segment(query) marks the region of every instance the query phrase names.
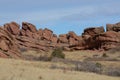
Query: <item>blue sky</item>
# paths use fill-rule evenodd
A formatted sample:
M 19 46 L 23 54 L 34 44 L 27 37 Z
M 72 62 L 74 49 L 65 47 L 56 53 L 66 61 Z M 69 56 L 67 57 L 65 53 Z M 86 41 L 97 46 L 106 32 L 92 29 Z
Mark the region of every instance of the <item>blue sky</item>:
M 105 26 L 107 22 L 108 23 L 115 23 L 120 22 L 120 0 L 0 0 L 0 25 L 2 25 L 5 23 L 12 22 L 10 21 L 15 21 L 20 24 L 24 21 L 29 22 L 35 25 L 36 25 L 37 29 L 42 28 L 48 28 L 54 31 L 54 33 L 59 34 L 63 34 L 68 32 L 69 31 L 74 31 L 79 35 L 82 33 L 85 28 L 90 27 Z

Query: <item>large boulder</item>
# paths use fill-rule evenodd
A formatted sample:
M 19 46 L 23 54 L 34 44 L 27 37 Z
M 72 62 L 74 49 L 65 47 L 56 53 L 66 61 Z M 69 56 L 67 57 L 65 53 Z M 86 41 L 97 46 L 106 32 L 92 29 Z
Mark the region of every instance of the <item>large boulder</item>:
M 57 43 L 58 39 L 56 34 L 52 34 L 54 35 L 51 37 L 51 42 L 53 43 Z
M 83 34 L 81 35 L 91 35 L 92 36 L 105 32 L 104 29 L 104 27 L 90 27 L 92 28 L 87 28 L 85 29 Z
M 70 38 L 74 38 L 75 40 L 79 40 L 79 38 L 76 34 L 75 32 L 71 31 L 68 33 L 68 35 Z
M 42 33 L 42 38 L 43 40 L 47 40 L 50 41 L 53 35 L 53 31 L 52 31 L 49 29 L 45 28 Z
M 108 31 L 112 31 L 119 32 L 120 30 L 120 21 L 119 23 L 113 24 L 106 24 L 106 30 Z
M 107 31 L 107 32 L 100 34 L 96 36 L 95 35 L 96 44 L 98 41 L 98 47 L 106 50 L 119 46 L 120 46 L 120 33 L 118 32 L 111 31 Z
M 14 35 L 18 35 L 20 31 L 20 29 L 19 31 L 20 25 L 15 22 L 10 22 L 12 23 L 8 23 L 4 24 L 4 29 L 8 31 L 9 32 Z
M 37 39 L 38 38 L 37 31 L 36 27 L 32 24 L 27 22 L 22 22 L 22 29 L 20 31 L 20 36 L 27 36 L 28 37 Z
M 8 45 L 4 39 L 2 40 L 1 38 L 0 45 L 0 49 L 2 49 L 4 51 L 8 51 L 9 50 L 9 46 Z
M 111 24 L 106 24 L 106 31 L 113 31 L 113 26 L 115 25 Z
M 70 46 L 74 46 L 78 45 L 78 41 L 76 40 L 75 39 L 75 38 L 70 37 L 69 40 L 69 44 Z
M 36 26 L 32 24 L 27 22 L 22 22 L 22 29 L 26 31 L 27 30 L 29 30 L 31 32 L 36 33 L 37 31 L 36 27 L 34 27 Z
M 43 35 L 43 29 L 39 29 L 37 32 L 38 36 L 39 36 L 39 40 L 41 40 Z
M 66 34 L 63 34 L 59 35 L 59 43 L 68 43 L 68 35 Z
M 105 32 L 104 29 L 104 27 L 90 27 L 92 28 L 87 28 L 85 29 L 83 35 L 82 33 L 82 37 L 83 39 L 81 45 L 82 43 L 82 48 L 85 49 L 99 49 L 98 44 L 100 42 L 97 42 L 95 36 L 99 35 L 100 34 Z
M 83 39 L 81 42 L 83 49 L 92 49 L 92 50 L 96 48 L 98 48 L 97 45 L 97 44 L 94 37 L 95 36 L 97 35 L 92 36 L 90 35 L 82 35 L 82 39 Z
M 81 40 L 79 36 L 77 36 L 75 32 L 71 31 L 68 33 L 68 35 L 69 45 L 71 46 L 75 46 L 79 45 L 80 40 Z

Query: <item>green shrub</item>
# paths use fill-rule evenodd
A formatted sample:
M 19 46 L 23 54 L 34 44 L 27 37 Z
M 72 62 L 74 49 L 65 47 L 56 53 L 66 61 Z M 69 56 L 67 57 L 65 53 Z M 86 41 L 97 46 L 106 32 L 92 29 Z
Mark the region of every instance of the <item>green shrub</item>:
M 64 59 L 65 58 L 65 54 L 63 52 L 62 48 L 57 48 L 52 52 L 51 57 L 51 58 L 55 57 L 59 58 L 63 58 Z
M 102 67 L 101 63 L 98 63 L 97 61 L 96 66 L 97 67 L 101 68 Z
M 103 53 L 102 57 L 107 57 L 109 56 L 105 53 Z

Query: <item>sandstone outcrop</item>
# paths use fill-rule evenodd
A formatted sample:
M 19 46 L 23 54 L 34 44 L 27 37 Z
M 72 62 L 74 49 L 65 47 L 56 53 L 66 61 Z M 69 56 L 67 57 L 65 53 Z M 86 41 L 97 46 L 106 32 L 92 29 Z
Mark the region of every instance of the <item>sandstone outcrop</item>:
M 8 31 L 9 32 L 14 35 L 18 35 L 20 30 L 19 27 L 20 29 L 20 25 L 15 22 L 10 22 L 12 23 L 8 23 L 4 25 L 4 29 Z
M 34 33 L 38 31 L 37 30 L 35 26 L 35 25 L 32 24 L 27 22 L 22 22 L 22 29 L 26 31 L 29 30 L 29 31 Z
M 2 27 L 0 27 L 0 55 L 1 57 L 12 58 L 22 58 L 22 56 L 19 51 L 18 46 L 16 44 L 15 39 L 10 32 L 9 32 Z
M 113 24 L 106 24 L 106 30 L 108 31 L 112 31 L 119 32 L 120 30 L 120 21 L 119 23 Z
M 90 27 L 92 28 L 87 28 L 85 29 L 83 34 L 81 35 L 89 35 L 93 36 L 104 32 L 104 28 L 102 27 Z
M 20 36 L 28 36 L 26 37 L 34 38 L 34 36 L 37 31 L 36 27 L 32 24 L 27 22 L 22 22 L 22 29 L 20 31 Z
M 99 46 L 98 47 L 103 49 L 106 50 L 117 47 L 118 46 L 120 46 L 120 33 L 112 31 L 108 31 L 108 32 L 103 33 L 96 36 L 96 42 L 100 42 L 98 44 Z
M 43 30 L 42 37 L 43 38 L 41 39 L 46 40 L 50 41 L 53 36 L 53 32 L 50 30 L 46 28 Z
M 15 22 L 5 24 L 3 27 L 0 27 L 0 57 L 8 58 L 22 58 L 22 54 L 19 52 L 23 49 L 27 49 L 28 50 L 30 49 L 40 51 L 47 51 L 51 49 L 53 49 L 57 47 L 62 47 L 63 49 L 68 51 L 73 50 L 85 50 L 87 49 L 92 50 L 96 49 L 97 50 L 101 49 L 106 50 L 108 50 L 112 48 L 120 46 L 120 23 L 112 24 L 107 24 L 106 27 L 106 33 L 103 27 L 93 27 L 85 29 L 82 35 L 80 36 L 78 36 L 75 32 L 71 31 L 66 34 L 61 34 L 58 36 L 55 34 L 54 34 L 52 30 L 45 28 L 46 29 L 41 29 L 37 30 L 35 26 L 35 25 L 32 24 L 27 22 L 23 22 L 21 26 Z
M 63 34 L 59 35 L 59 43 L 68 43 L 68 35 L 66 34 Z

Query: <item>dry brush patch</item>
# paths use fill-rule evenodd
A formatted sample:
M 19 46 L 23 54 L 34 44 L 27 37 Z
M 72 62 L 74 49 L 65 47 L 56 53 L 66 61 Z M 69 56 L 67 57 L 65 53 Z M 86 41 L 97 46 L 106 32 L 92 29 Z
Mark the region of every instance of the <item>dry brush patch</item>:
M 111 68 L 115 69 L 116 67 L 111 66 L 112 64 L 111 62 L 111 65 L 106 65 L 108 64 L 104 65 L 104 63 L 103 65 L 104 61 L 108 61 L 110 62 L 115 61 L 113 62 L 119 63 L 119 61 L 117 61 L 117 59 L 113 57 L 113 59 L 108 53 L 102 52 L 99 53 L 98 51 L 78 51 L 66 52 L 65 50 L 64 54 L 65 52 L 65 59 L 61 59 L 53 57 L 52 58 L 49 56 L 53 55 L 50 53 L 55 52 L 55 56 L 57 51 L 60 52 L 62 52 L 56 49 L 56 51 L 52 51 L 47 53 L 42 53 L 34 51 L 28 51 L 28 53 L 26 53 L 29 58 L 28 60 L 32 59 L 30 60 L 35 61 L 46 61 L 51 63 L 54 62 L 55 64 L 50 65 L 50 69 L 61 69 L 65 71 L 67 70 L 71 71 L 75 70 L 73 71 L 79 71 L 92 72 L 102 74 L 114 76 L 119 76 L 119 68 L 117 72 L 115 70 L 114 72 L 112 70 L 111 73 L 112 73 L 113 72 L 114 74 L 118 74 L 117 75 L 109 74 L 107 73 L 110 73 L 110 72 L 107 71 L 109 70 L 108 67 Z M 55 63 L 63 63 L 62 65 L 66 64 L 65 65 L 67 66 L 62 66 Z M 119 66 L 120 65 L 116 66 L 119 67 Z M 98 62 L 95 62 L 96 61 Z
M 40 62 L 32 61 L 17 60 L 13 59 L 1 59 L 0 57 L 0 80 L 61 80 L 59 79 L 64 80 L 84 80 L 82 79 L 87 80 L 119 80 L 119 77 L 112 77 L 103 75 L 99 75 L 92 73 L 79 72 L 73 71 L 68 71 L 65 73 L 64 74 L 63 70 L 59 69 L 49 69 L 50 66 L 47 65 L 51 65 L 52 64 L 48 62 L 44 62 L 38 61 Z M 63 65 L 62 63 L 59 65 Z M 45 66 L 46 64 L 47 66 Z

